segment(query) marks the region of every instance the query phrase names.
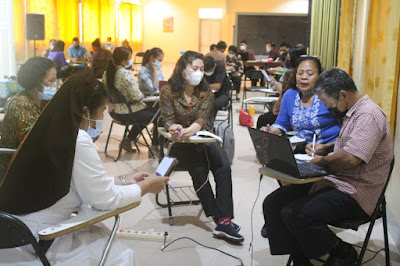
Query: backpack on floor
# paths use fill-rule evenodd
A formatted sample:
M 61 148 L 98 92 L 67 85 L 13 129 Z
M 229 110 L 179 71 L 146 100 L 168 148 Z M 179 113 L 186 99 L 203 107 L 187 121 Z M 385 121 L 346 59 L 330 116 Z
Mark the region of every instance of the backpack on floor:
M 230 163 L 231 165 L 233 160 L 234 155 L 235 145 L 234 134 L 232 128 L 226 123 L 222 122 L 215 125 L 214 130 L 215 134 L 222 138 L 223 142 L 222 146 L 226 153 Z

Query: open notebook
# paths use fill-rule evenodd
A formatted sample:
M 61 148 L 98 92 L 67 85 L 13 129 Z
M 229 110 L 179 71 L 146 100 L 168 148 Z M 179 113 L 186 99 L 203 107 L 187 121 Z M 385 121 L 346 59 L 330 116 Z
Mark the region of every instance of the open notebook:
M 223 142 L 222 138 L 208 131 L 198 131 L 196 134 L 190 137 L 191 140 L 206 138 L 214 138 L 218 140 L 219 142 L 223 143 Z M 166 134 L 170 137 L 171 137 L 171 134 L 169 133 Z

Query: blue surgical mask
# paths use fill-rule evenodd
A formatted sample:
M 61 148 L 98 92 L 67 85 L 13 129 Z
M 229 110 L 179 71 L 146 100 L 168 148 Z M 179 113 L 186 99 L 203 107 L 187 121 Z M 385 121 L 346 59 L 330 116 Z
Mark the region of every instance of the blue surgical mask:
M 97 128 L 92 128 L 89 123 L 87 130 L 86 130 L 89 136 L 94 139 L 94 138 L 98 137 L 101 133 L 102 132 L 102 128 L 103 120 L 94 120 L 90 119 L 90 117 L 88 114 L 89 118 L 84 118 L 90 121 L 95 121 L 96 127 Z
M 154 66 L 161 67 L 161 63 L 162 64 L 160 61 L 156 60 L 155 61 L 153 64 Z
M 57 87 L 55 86 L 45 86 L 41 84 L 44 87 L 43 92 L 37 91 L 38 98 L 41 100 L 43 100 L 47 101 L 51 100 L 54 95 L 55 95 L 57 91 Z
M 205 72 L 203 73 L 207 76 L 212 76 L 214 74 L 214 70 L 213 72 Z
M 129 61 L 128 65 L 127 65 L 124 67 L 128 69 L 132 66 L 133 62 L 132 57 Z

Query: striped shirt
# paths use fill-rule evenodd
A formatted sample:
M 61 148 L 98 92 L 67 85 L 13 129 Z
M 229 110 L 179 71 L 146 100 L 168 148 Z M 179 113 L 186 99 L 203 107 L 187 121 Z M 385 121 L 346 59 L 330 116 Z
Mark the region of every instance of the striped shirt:
M 378 106 L 366 95 L 357 101 L 347 113 L 344 119 L 342 128 L 339 135 L 336 140 L 334 151 L 343 150 L 363 161 L 353 169 L 341 170 L 337 171 L 336 175 L 325 176 L 324 180 L 315 183 L 310 192 L 318 190 L 325 187 L 333 187 L 349 195 L 357 201 L 361 207 L 368 215 L 372 214 L 382 191 L 388 176 L 390 166 L 393 155 L 393 147 L 390 128 L 388 120 L 382 109 Z

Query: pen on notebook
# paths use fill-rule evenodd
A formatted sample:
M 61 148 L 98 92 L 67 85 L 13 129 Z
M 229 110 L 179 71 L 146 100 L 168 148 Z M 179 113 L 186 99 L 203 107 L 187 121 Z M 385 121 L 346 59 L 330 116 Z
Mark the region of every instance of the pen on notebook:
M 316 138 L 316 134 L 314 133 L 313 137 L 312 152 L 312 157 L 314 157 L 314 153 Z
M 181 136 L 181 132 L 177 130 L 174 131 L 176 132 L 180 135 L 178 136 Z M 165 123 L 170 127 L 172 126 L 168 123 Z
M 166 184 L 177 194 L 178 193 L 174 187 L 168 183 Z M 161 176 L 157 171 L 156 174 L 157 176 Z

